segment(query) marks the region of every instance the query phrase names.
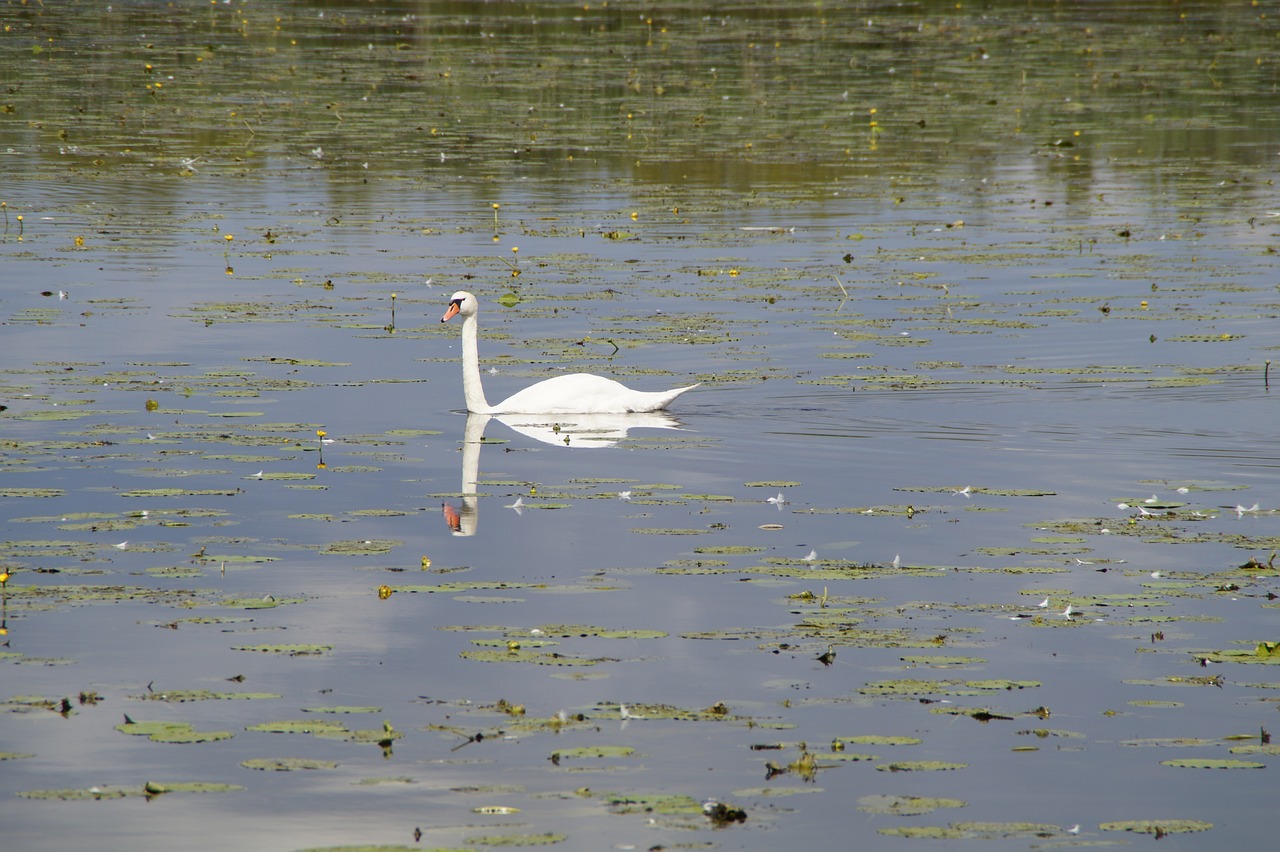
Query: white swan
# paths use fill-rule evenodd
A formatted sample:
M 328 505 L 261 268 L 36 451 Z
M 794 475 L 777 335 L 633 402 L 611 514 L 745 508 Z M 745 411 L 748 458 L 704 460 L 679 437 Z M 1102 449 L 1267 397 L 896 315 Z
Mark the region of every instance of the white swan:
M 520 391 L 496 405 L 490 405 L 485 399 L 479 367 L 477 314 L 480 306 L 473 294 L 459 290 L 451 298 L 449 306 L 441 320 L 445 322 L 457 315 L 463 316 L 462 339 L 463 382 L 467 411 L 479 414 L 615 414 L 658 411 L 665 408 L 680 395 L 698 385 L 657 392 L 644 392 L 631 389 L 611 379 L 582 373 L 560 376 L 542 381 Z

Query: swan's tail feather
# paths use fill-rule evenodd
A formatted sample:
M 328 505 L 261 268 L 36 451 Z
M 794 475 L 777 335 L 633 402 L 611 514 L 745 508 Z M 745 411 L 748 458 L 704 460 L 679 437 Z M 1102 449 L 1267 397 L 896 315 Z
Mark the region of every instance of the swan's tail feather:
M 630 410 L 635 413 L 652 412 L 664 409 L 681 395 L 700 386 L 700 382 L 693 385 L 649 394 L 650 399 L 646 400 L 643 405 L 638 405 Z

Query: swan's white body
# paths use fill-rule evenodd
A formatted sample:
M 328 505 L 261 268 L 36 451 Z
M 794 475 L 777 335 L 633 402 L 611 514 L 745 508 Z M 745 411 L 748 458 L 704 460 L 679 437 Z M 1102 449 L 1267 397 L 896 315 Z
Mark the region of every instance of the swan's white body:
M 478 349 L 478 301 L 470 292 L 460 291 L 453 294 L 448 308 L 441 321 L 447 321 L 457 314 L 463 316 L 462 339 L 463 384 L 467 411 L 478 414 L 614 414 L 658 411 L 664 409 L 679 396 L 697 385 L 657 392 L 644 392 L 631 389 L 611 379 L 582 373 L 560 376 L 542 381 L 520 391 L 496 405 L 490 405 L 485 398 L 480 375 Z

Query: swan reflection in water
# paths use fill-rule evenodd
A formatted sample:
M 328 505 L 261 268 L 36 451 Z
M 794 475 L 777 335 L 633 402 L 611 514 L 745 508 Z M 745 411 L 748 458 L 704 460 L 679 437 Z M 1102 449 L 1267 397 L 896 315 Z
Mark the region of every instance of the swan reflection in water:
M 679 420 L 662 412 L 615 414 L 506 414 L 500 415 L 468 414 L 461 448 L 463 457 L 460 508 L 446 502 L 442 508 L 445 519 L 454 536 L 471 536 L 476 534 L 478 523 L 478 500 L 477 487 L 480 455 L 485 429 L 490 420 L 497 420 L 517 433 L 549 445 L 571 449 L 610 448 L 627 437 L 630 429 L 638 428 L 680 429 Z

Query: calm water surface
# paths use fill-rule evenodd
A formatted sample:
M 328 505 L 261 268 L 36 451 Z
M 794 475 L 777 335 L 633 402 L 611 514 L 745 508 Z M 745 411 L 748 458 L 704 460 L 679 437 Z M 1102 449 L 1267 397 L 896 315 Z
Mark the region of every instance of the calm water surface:
M 13 849 L 462 848 L 547 844 L 566 849 L 891 849 L 925 842 L 1020 850 L 1162 841 L 1175 849 L 1257 848 L 1274 834 L 1275 632 L 1280 461 L 1271 366 L 1278 346 L 1276 18 L 1259 5 L 1199 3 L 770 6 L 238 2 L 8 5 L 0 42 L 0 321 L 3 613 L 0 818 Z M 456 289 L 480 296 L 483 376 L 491 400 L 558 372 L 595 371 L 647 390 L 703 382 L 660 421 L 517 418 L 485 422 L 462 413 L 458 329 L 438 320 Z M 747 821 L 718 825 L 702 811 L 711 799 L 745 811 Z M 186 724 L 177 742 L 153 741 L 139 723 Z

